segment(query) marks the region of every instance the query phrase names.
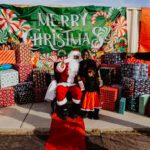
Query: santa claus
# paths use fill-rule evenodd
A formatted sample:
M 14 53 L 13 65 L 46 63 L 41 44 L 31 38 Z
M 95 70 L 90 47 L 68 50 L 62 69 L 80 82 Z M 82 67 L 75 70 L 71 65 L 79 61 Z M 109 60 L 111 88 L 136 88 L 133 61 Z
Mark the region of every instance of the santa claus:
M 79 50 L 74 50 L 70 52 L 67 59 L 57 64 L 56 68 L 56 72 L 60 73 L 60 79 L 58 85 L 57 83 L 56 94 L 58 110 L 58 114 L 62 119 L 66 119 L 69 114 L 70 117 L 75 118 L 76 118 L 78 113 L 80 109 L 80 103 L 82 94 L 81 90 L 78 85 L 78 79 L 79 63 L 81 59 L 81 54 Z M 71 109 L 68 114 L 68 109 L 66 105 L 67 104 L 67 100 L 66 96 L 68 92 L 69 90 L 72 96 L 72 101 L 73 103 Z

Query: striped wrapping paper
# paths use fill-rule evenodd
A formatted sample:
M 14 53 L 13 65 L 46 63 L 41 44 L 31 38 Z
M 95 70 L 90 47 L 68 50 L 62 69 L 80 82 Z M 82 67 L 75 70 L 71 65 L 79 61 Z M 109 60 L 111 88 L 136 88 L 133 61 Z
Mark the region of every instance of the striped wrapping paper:
M 3 64 L 16 64 L 16 61 L 15 50 L 0 50 L 0 65 Z
M 2 107 L 11 106 L 15 104 L 14 99 L 14 88 L 12 87 L 8 88 L 6 88 L 0 89 L 0 107 Z
M 115 103 L 118 97 L 118 89 L 113 87 L 105 86 L 104 86 L 100 88 L 100 97 L 102 104 L 102 108 L 108 110 L 114 111 L 115 109 Z
M 19 73 L 19 78 L 20 82 L 25 82 L 33 80 L 32 79 L 32 72 L 33 68 L 31 64 L 17 64 L 16 67 Z
M 30 47 L 26 44 L 21 43 L 23 44 L 13 45 L 12 46 L 12 47 L 15 51 L 16 49 L 16 60 L 18 64 L 31 64 L 31 52 Z

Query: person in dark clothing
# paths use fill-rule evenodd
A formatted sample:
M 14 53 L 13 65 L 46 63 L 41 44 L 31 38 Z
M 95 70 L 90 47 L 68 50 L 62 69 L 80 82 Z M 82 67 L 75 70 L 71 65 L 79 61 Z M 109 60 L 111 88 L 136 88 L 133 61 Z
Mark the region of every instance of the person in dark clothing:
M 81 109 L 82 110 L 84 111 L 84 115 L 85 117 L 87 113 L 88 115 L 88 117 L 92 119 L 93 117 L 93 119 L 97 119 L 99 118 L 99 114 L 100 100 L 99 93 L 100 95 L 99 90 L 99 82 L 96 75 L 96 69 L 94 67 L 90 67 L 86 70 L 88 71 L 87 74 L 88 74 L 85 81 L 85 96 L 84 96 L 82 104 Z
M 80 77 L 83 81 L 84 83 L 85 81 L 86 76 L 87 78 L 88 72 L 87 71 L 89 67 L 93 67 L 96 68 L 96 74 L 98 77 L 98 70 L 96 64 L 94 60 L 90 59 L 90 55 L 89 51 L 85 49 L 85 51 L 84 49 L 82 53 L 81 56 L 82 54 L 82 59 L 83 59 L 80 63 L 79 73 Z
M 96 64 L 94 60 L 90 59 L 90 55 L 88 50 L 83 50 L 82 55 L 81 53 L 83 60 L 80 62 L 79 75 L 85 86 L 85 91 L 83 95 L 81 110 L 81 115 L 82 117 L 86 117 L 87 113 L 89 118 L 93 118 L 98 119 L 99 107 L 100 102 L 99 99 L 99 81 L 99 77 L 98 70 Z

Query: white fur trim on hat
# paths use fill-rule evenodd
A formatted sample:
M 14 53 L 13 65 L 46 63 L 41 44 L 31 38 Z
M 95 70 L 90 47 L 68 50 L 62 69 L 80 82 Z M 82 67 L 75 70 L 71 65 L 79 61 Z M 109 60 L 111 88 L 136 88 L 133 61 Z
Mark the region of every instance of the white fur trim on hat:
M 73 58 L 73 56 L 77 56 L 75 55 L 79 56 L 79 59 L 81 59 L 81 52 L 78 50 L 74 50 L 72 51 L 68 54 L 68 58 Z

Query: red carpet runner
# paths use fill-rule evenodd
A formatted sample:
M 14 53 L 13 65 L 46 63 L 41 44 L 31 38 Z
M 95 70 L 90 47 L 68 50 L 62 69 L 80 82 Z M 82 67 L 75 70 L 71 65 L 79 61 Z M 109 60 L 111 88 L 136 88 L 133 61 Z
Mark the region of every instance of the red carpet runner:
M 52 122 L 50 131 L 50 135 L 47 141 L 45 146 L 45 150 L 84 150 L 86 149 L 85 142 L 85 129 L 83 119 L 79 117 L 75 119 L 67 118 L 67 120 L 62 120 L 55 114 L 53 114 L 52 117 Z

